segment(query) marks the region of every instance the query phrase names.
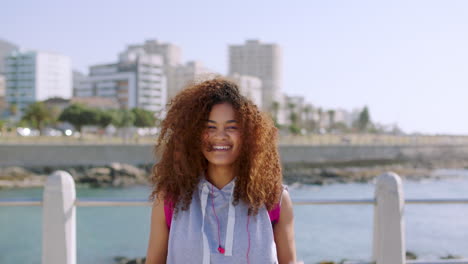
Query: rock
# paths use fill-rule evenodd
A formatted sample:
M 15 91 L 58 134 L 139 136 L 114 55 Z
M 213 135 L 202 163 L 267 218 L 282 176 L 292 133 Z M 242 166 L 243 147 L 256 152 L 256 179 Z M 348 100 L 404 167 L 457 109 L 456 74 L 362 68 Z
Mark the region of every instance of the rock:
M 81 170 L 80 170 L 77 168 L 67 168 L 69 169 L 64 169 L 69 172 L 71 176 L 76 180 L 74 181 L 80 181 L 80 179 L 85 177 L 85 171 Z
M 145 170 L 133 166 L 128 164 L 116 163 L 112 163 L 105 167 L 98 167 L 90 168 L 86 169 L 83 173 L 79 172 L 82 168 L 74 168 L 73 173 L 78 177 L 74 177 L 77 182 L 91 185 L 93 187 L 125 187 L 135 185 L 147 184 L 148 180 L 146 176 L 147 174 Z
M 144 264 L 146 260 L 146 258 L 141 258 L 129 259 L 125 257 L 124 257 L 119 256 L 114 258 L 115 262 L 116 260 L 116 264 Z
M 14 166 L 16 167 L 7 167 L 1 170 L 0 173 L 0 179 L 5 180 L 12 180 L 16 181 L 19 180 L 23 180 L 32 176 L 35 176 L 35 174 L 23 168 Z
M 110 176 L 111 173 L 111 171 L 109 168 L 105 168 L 99 167 L 97 168 L 92 168 L 87 171 L 86 175 L 91 178 L 95 178 L 104 177 L 108 176 L 110 181 L 111 177 Z
M 449 255 L 441 257 L 439 258 L 442 259 L 463 259 L 463 257 L 458 255 L 447 254 Z
M 111 163 L 109 166 L 109 168 L 114 176 L 120 176 L 137 177 L 142 174 L 144 174 L 144 172 L 143 170 L 128 164 L 116 163 Z
M 417 258 L 417 256 L 414 252 L 410 251 L 406 251 L 406 259 L 409 260 L 416 260 Z
M 19 188 L 38 187 L 42 187 L 44 184 L 46 179 L 45 175 L 39 175 L 32 172 L 24 168 L 18 167 L 6 167 L 0 171 L 0 188 Z
M 135 179 L 127 177 L 117 177 L 113 179 L 112 184 L 113 187 L 123 187 L 135 185 L 137 184 L 137 181 Z
M 132 260 L 131 260 L 126 263 L 128 264 L 144 264 L 146 260 L 145 258 L 137 258 Z
M 332 168 L 326 168 L 321 171 L 320 176 L 327 178 L 337 178 L 342 176 L 342 174 L 339 170 Z
M 110 174 L 111 170 L 108 168 L 102 167 L 98 167 L 96 168 L 92 168 L 86 171 L 84 176 L 77 179 L 75 179 L 81 183 L 87 183 L 93 186 L 94 187 L 102 187 L 111 185 L 112 181 L 112 178 Z
M 148 173 L 143 169 L 127 164 L 117 163 L 112 163 L 108 166 L 111 170 L 111 175 L 114 179 L 118 177 L 119 178 L 130 178 L 134 179 L 133 184 L 144 184 L 148 183 L 148 179 L 147 177 Z M 127 179 L 123 181 L 126 182 L 133 183 Z
M 121 256 L 116 256 L 118 257 L 114 257 L 114 261 L 118 264 L 129 262 L 127 261 L 129 260 L 125 257 Z

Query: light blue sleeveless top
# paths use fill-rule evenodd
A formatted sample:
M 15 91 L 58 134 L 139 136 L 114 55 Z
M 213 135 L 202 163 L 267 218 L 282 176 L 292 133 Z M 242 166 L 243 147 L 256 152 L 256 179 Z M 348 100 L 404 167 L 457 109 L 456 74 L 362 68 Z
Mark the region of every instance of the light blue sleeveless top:
M 235 184 L 235 178 L 220 190 L 202 177 L 194 193 L 189 210 L 184 211 L 180 210 L 173 216 L 169 236 L 167 263 L 172 264 L 198 263 L 205 264 L 213 263 L 217 264 L 278 263 L 272 225 L 266 207 L 260 208 L 256 216 L 248 216 L 248 205 L 241 201 L 236 206 L 232 206 L 232 196 Z M 225 250 L 224 254 L 220 253 L 218 249 L 219 245 Z

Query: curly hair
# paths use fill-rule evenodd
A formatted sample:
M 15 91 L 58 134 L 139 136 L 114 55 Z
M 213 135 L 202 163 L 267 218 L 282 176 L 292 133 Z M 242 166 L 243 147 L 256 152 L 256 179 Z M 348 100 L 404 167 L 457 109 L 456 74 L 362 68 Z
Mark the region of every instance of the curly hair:
M 234 174 L 237 179 L 233 196 L 235 205 L 241 200 L 249 205 L 249 214 L 257 214 L 260 207 L 264 205 L 270 211 L 279 200 L 282 190 L 282 176 L 279 155 L 277 145 L 277 129 L 268 115 L 259 111 L 256 105 L 240 93 L 237 84 L 227 79 L 218 76 L 213 79 L 191 83 L 170 101 L 166 117 L 161 123 L 160 132 L 153 151 L 160 160 L 153 166 L 151 178 L 153 187 L 150 198 L 153 202 L 158 193 L 162 191 L 165 202 L 169 200 L 180 206 L 181 210 L 187 210 L 190 205 L 193 193 L 199 183 L 202 172 L 207 169 L 208 163 L 202 152 L 203 144 L 202 136 L 211 110 L 214 105 L 222 103 L 229 103 L 234 108 L 240 127 L 242 145 L 238 157 L 234 163 Z M 178 210 L 178 206 L 175 206 L 175 214 Z

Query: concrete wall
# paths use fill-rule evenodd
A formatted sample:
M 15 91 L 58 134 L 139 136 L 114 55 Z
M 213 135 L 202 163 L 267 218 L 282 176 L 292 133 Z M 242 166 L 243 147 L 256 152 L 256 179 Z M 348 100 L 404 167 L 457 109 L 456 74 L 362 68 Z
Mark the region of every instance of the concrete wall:
M 336 162 L 366 160 L 393 160 L 397 159 L 420 160 L 429 160 L 434 159 L 438 160 L 457 159 L 468 159 L 468 146 L 446 145 L 432 145 L 382 146 L 375 145 L 371 146 L 367 145 L 363 146 L 355 145 L 338 145 L 332 146 L 280 146 L 280 153 L 282 161 L 286 163 L 294 162 Z
M 154 161 L 152 151 L 154 146 L 148 145 L 0 145 L 0 166 L 65 166 L 88 165 L 105 165 L 114 162 L 119 162 L 131 164 L 147 164 Z
M 0 145 L 0 166 L 65 166 L 88 165 L 104 165 L 114 162 L 119 162 L 131 164 L 148 164 L 154 162 L 153 145 L 37 145 L 6 145 Z M 280 146 L 280 153 L 283 163 L 310 162 L 336 162 L 366 160 L 409 159 L 435 159 L 439 160 L 456 159 L 468 159 L 468 146 L 441 145 L 437 146 L 341 146 Z

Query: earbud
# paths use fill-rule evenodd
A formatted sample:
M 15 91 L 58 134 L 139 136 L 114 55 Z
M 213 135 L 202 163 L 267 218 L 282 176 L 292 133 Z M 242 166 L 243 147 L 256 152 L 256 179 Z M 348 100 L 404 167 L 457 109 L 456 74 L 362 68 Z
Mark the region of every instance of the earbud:
M 225 249 L 223 247 L 219 246 L 218 249 L 218 251 L 222 254 L 226 253 L 225 252 Z

